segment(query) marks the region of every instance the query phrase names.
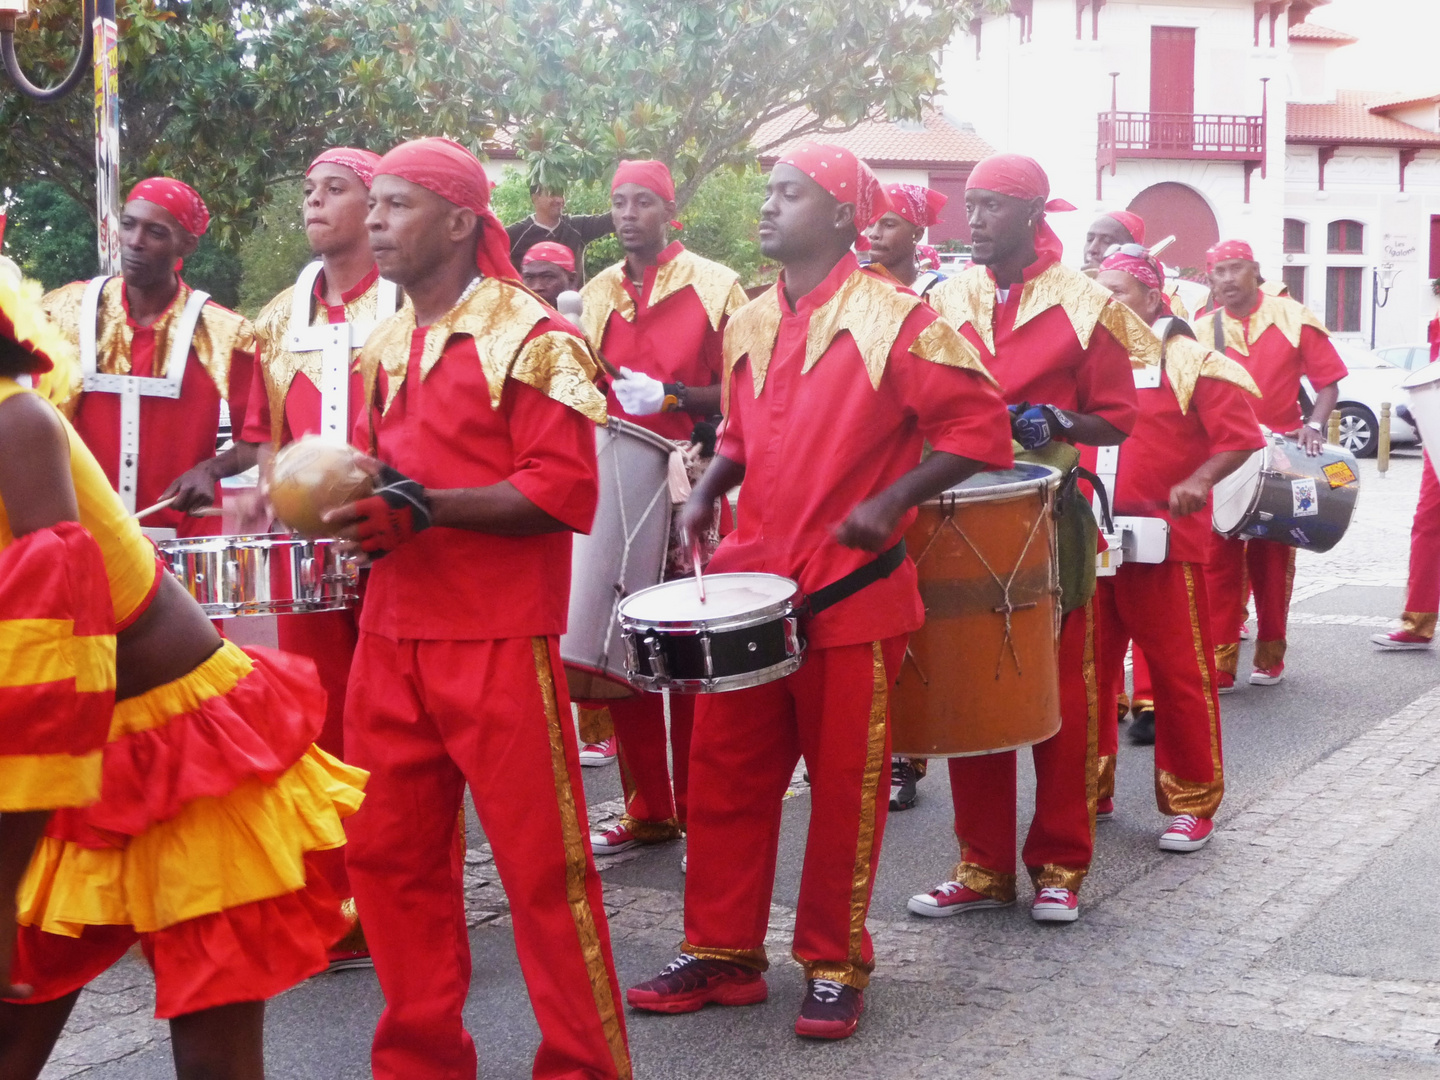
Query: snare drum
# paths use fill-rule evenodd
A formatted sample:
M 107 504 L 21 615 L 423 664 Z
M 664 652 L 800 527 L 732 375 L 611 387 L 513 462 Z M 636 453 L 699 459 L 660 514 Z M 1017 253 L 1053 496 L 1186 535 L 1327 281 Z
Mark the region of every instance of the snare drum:
M 756 686 L 788 676 L 803 664 L 804 644 L 799 632 L 797 608 L 801 599 L 797 583 L 790 579 L 766 573 L 724 573 L 705 576 L 706 601 L 701 602 L 694 579 L 680 579 L 648 588 L 619 602 L 619 616 L 629 679 L 646 690 L 688 693 L 724 692 Z
M 606 426 L 595 429 L 599 470 L 599 499 L 591 533 L 573 537 L 570 595 L 567 630 L 560 639 L 559 647 L 572 700 L 589 701 L 633 697 L 637 691 L 627 680 L 616 610 L 619 599 L 661 582 L 671 528 L 671 506 L 668 473 L 672 442 L 632 423 L 611 417 Z
M 1341 447 L 1325 444 L 1319 456 L 1309 457 L 1292 438 L 1272 433 L 1266 446 L 1252 454 L 1241 467 L 1214 486 L 1212 521 L 1214 531 L 1230 539 L 1261 539 L 1319 552 L 1327 552 L 1341 540 L 1349 525 L 1359 491 L 1358 468 L 1355 457 Z
M 345 609 L 356 604 L 358 585 L 358 567 L 354 561 L 339 554 L 337 540 L 312 540 L 285 534 L 254 535 L 182 538 L 159 541 L 157 547 L 169 568 L 211 618 L 307 613 Z
M 1061 607 L 1054 505 L 1062 474 L 1049 466 L 1021 462 L 1009 470 L 979 473 L 920 507 L 916 523 L 907 531 L 906 544 L 915 559 L 926 624 L 911 637 L 890 704 L 893 753 L 914 757 L 960 757 L 1011 750 L 1043 741 L 1059 731 L 1058 637 Z

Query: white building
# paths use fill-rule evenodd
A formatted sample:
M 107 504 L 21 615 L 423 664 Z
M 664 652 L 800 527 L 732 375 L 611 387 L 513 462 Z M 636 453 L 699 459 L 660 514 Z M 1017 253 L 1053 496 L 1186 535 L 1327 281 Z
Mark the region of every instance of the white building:
M 1392 95 L 1340 90 L 1332 85 L 1326 60 L 1355 39 L 1307 21 L 1325 0 L 1013 0 L 1008 13 L 977 18 L 945 55 L 946 110 L 971 120 L 980 136 L 999 149 L 1031 154 L 1048 169 L 1054 196 L 1068 198 L 1080 212 L 1051 216 L 1074 263 L 1089 222 L 1107 209 L 1127 208 L 1145 217 L 1151 243 L 1173 233 L 1178 239 L 1164 259 L 1188 272 L 1203 271 L 1205 250 L 1220 237 L 1249 240 L 1267 277 L 1282 278 L 1341 336 L 1370 341 L 1374 270 L 1386 263 L 1396 272 L 1387 305 L 1375 320 L 1377 346 L 1421 342 L 1436 306 L 1429 279 L 1440 277 L 1440 97 L 1399 101 Z

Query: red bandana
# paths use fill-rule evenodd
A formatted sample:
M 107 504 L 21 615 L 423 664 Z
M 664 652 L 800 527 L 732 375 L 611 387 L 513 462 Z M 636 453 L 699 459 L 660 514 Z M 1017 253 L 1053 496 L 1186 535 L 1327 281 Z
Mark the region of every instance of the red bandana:
M 850 202 L 856 206 L 855 224 L 859 234 L 854 246 L 860 251 L 868 250 L 870 246 L 864 232 L 886 212 L 894 209 L 889 198 L 868 166 L 849 151 L 838 146 L 807 141 L 794 146 L 778 161 L 800 169 L 840 202 Z
M 667 202 L 675 202 L 675 189 L 672 176 L 668 168 L 663 162 L 654 160 L 625 160 L 620 162 L 612 182 L 612 194 L 619 187 L 628 183 L 634 183 L 649 190 Z M 671 220 L 668 224 L 677 229 L 684 228 L 679 220 Z
M 334 147 L 324 151 L 311 162 L 306 172 L 307 177 L 319 165 L 327 163 L 342 166 L 355 172 L 365 186 L 369 188 L 381 159 L 379 155 L 367 150 L 348 147 Z
M 197 237 L 206 231 L 210 219 L 207 207 L 198 193 L 192 188 L 180 181 L 163 176 L 140 181 L 131 191 L 127 201 L 142 200 L 150 202 L 167 210 L 184 230 Z
M 1253 251 L 1250 245 L 1243 241 L 1231 240 L 1218 243 L 1208 250 L 1206 254 L 1207 262 L 1207 271 L 1213 270 L 1217 264 L 1224 261 L 1237 259 L 1255 262 Z
M 892 212 L 914 225 L 921 227 L 928 227 L 940 223 L 939 213 L 948 201 L 947 197 L 939 192 L 919 185 L 903 183 L 885 185 L 885 192 L 892 204 Z
M 931 270 L 936 271 L 940 270 L 941 260 L 940 255 L 937 249 L 930 245 L 922 244 L 917 246 L 915 256 L 917 266 L 922 270 Z
M 1134 243 L 1144 244 L 1146 231 L 1144 220 L 1136 214 L 1126 211 L 1113 211 L 1105 215 L 1110 217 L 1121 225 L 1129 234 Z
M 1162 279 L 1154 259 L 1117 252 L 1104 260 L 1101 266 L 1101 271 L 1116 270 L 1129 274 L 1146 287 L 1156 289 L 1162 289 Z
M 1044 212 L 1072 212 L 1076 207 L 1063 199 L 1049 199 L 1050 185 L 1047 174 L 1034 159 L 1018 154 L 996 154 L 979 162 L 967 180 L 966 190 L 985 190 L 1024 200 L 1046 199 Z M 1034 224 L 1036 254 L 1051 255 L 1058 261 L 1063 251 L 1063 244 L 1041 213 Z
M 571 273 L 575 272 L 576 266 L 573 252 L 565 245 L 549 241 L 545 241 L 532 245 L 523 257 L 522 265 L 526 266 L 535 262 L 544 262 L 554 264 Z
M 452 203 L 475 212 L 481 220 L 481 231 L 476 256 L 477 267 L 487 276 L 518 282 L 519 278 L 510 260 L 508 237 L 503 226 L 490 208 L 491 185 L 479 160 L 460 144 L 446 138 L 428 137 L 403 143 L 386 153 L 375 169 L 375 176 L 392 175 L 426 188 Z

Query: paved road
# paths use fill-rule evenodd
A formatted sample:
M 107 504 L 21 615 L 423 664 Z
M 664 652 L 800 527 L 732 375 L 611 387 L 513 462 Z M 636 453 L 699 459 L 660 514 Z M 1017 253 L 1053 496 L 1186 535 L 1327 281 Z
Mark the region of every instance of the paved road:
M 1243 687 L 1224 701 L 1227 792 L 1216 841 L 1194 856 L 1158 852 L 1149 749 L 1122 744 L 1116 819 L 1100 825 L 1096 865 L 1083 893 L 1083 919 L 1064 929 L 1034 925 L 1023 906 L 934 923 L 906 915 L 904 898 L 941 880 L 955 860 L 944 768 L 922 782 L 920 806 L 890 819 L 871 918 L 879 963 L 859 1035 L 841 1046 L 801 1043 L 789 1030 L 803 985 L 798 968 L 785 959 L 809 806 L 801 783 L 788 801 L 771 936 L 771 1000 L 762 1006 L 679 1017 L 629 1016 L 636 1075 L 643 1078 L 744 1077 L 762 1080 L 835 1074 L 856 1078 L 1005 1077 L 1440 1078 L 1440 944 L 1432 929 L 1434 822 L 1440 799 L 1440 668 L 1432 654 L 1377 654 L 1366 640 L 1373 629 L 1391 626 L 1403 602 L 1407 531 L 1420 476 L 1419 453 L 1401 454 L 1384 480 L 1366 462 L 1361 508 L 1350 534 L 1332 554 L 1300 557 L 1287 681 L 1274 688 Z M 272 1077 L 335 1080 L 368 1076 L 367 1043 L 382 1001 L 371 972 L 319 977 L 274 1001 L 268 1016 L 268 1054 Z M 482 847 L 470 852 L 469 898 L 476 965 L 468 1016 L 487 1078 L 526 1078 L 537 1037 L 515 961 L 503 900 Z M 130 957 L 87 992 L 46 1076 L 133 1080 L 170 1075 L 165 1028 L 148 1017 L 152 1003 L 144 964 Z M 680 846 L 669 845 L 612 859 L 602 871 L 622 982 L 642 980 L 671 958 L 680 935 Z M 602 823 L 619 811 L 617 778 L 610 769 L 586 771 L 592 815 Z

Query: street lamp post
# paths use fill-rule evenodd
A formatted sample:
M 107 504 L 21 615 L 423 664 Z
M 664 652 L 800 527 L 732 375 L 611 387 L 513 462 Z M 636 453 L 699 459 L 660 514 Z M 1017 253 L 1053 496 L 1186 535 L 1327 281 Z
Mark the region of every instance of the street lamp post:
M 1376 346 L 1376 325 L 1378 309 L 1386 306 L 1391 288 L 1400 271 L 1387 262 L 1372 269 L 1372 303 L 1370 347 L 1372 351 Z M 1383 289 L 1383 298 L 1379 295 Z
M 118 32 L 115 0 L 82 0 L 82 20 L 79 49 L 71 71 L 56 85 L 42 88 L 32 83 L 22 71 L 15 51 L 14 36 L 17 20 L 31 11 L 31 0 L 0 0 L 0 60 L 18 92 L 40 103 L 57 100 L 74 90 L 83 79 L 87 65 L 93 66 L 96 176 L 96 200 L 99 270 L 113 275 L 120 272 L 119 195 L 119 95 Z

